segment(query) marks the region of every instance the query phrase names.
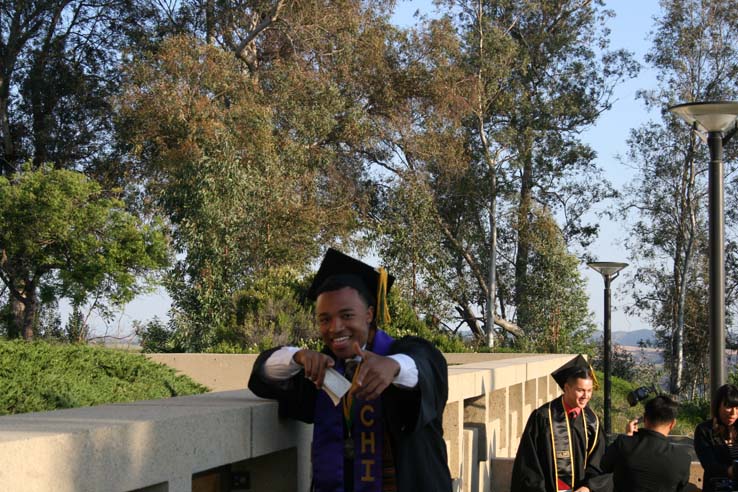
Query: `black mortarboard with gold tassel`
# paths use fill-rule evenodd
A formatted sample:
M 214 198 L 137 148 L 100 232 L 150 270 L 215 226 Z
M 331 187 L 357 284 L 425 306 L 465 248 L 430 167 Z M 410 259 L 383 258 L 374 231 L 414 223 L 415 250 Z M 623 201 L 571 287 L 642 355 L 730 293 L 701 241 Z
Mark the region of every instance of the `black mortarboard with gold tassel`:
M 599 385 L 596 376 L 592 367 L 584 357 L 580 354 L 563 365 L 551 374 L 554 379 L 563 391 L 566 381 L 573 377 L 580 377 L 584 378 L 588 376 L 593 382 L 593 389 L 598 389 Z
M 327 290 L 332 290 L 330 286 L 332 282 L 338 281 L 343 284 L 354 288 L 370 300 L 370 304 L 375 306 L 375 319 L 378 327 L 386 326 L 390 320 L 387 304 L 387 294 L 394 281 L 394 277 L 390 276 L 384 268 L 377 269 L 363 262 L 342 253 L 330 247 L 324 257 L 312 283 L 308 290 L 308 297 L 315 301 L 319 294 Z

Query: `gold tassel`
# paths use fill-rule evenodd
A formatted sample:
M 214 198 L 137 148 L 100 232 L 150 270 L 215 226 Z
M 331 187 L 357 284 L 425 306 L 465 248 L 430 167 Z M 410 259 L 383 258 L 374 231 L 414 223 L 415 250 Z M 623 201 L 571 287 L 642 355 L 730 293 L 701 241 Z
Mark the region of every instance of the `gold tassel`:
M 378 292 L 377 293 L 376 321 L 377 327 L 383 327 L 389 325 L 391 320 L 387 300 L 387 292 L 388 274 L 386 270 L 380 267 L 379 272 Z
M 593 390 L 598 390 L 600 387 L 599 383 L 594 370 L 592 366 L 589 362 L 586 363 L 588 363 L 593 382 Z

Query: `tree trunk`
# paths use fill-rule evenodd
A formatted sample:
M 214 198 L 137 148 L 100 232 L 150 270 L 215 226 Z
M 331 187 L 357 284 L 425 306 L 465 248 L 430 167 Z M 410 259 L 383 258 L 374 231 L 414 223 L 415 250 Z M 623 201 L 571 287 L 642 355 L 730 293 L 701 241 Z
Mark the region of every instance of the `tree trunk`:
M 19 338 L 22 334 L 23 322 L 25 309 L 25 305 L 17 298 L 11 295 L 10 297 L 11 309 L 13 321 L 9 327 L 8 336 L 9 339 Z
M 529 217 L 531 209 L 533 180 L 532 175 L 532 157 L 530 151 L 530 142 L 526 142 L 521 152 L 521 156 L 520 161 L 523 168 L 520 190 L 520 198 L 517 215 L 518 219 L 517 255 L 515 262 L 515 303 L 519 311 L 524 311 L 525 307 L 521 305 L 521 300 L 525 298 L 525 291 L 527 283 L 527 271 L 530 252 L 529 221 Z
M 10 126 L 8 109 L 9 99 L 9 90 L 7 86 L 7 82 L 0 74 L 0 132 L 2 132 L 2 158 L 0 161 L 0 176 L 4 176 L 9 177 L 15 170 L 15 154 L 13 142 L 10 132 Z
M 33 340 L 34 336 L 34 328 L 38 306 L 38 300 L 36 299 L 35 292 L 31 292 L 26 299 L 23 321 L 23 336 L 24 340 L 29 341 Z

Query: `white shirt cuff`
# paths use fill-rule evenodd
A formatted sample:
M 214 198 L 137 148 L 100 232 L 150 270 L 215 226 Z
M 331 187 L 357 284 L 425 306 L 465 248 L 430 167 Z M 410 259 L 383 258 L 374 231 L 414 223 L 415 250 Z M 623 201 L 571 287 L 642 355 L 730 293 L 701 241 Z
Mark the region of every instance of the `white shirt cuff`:
M 296 363 L 293 358 L 294 354 L 300 350 L 298 347 L 284 346 L 272 353 L 265 362 L 263 368 L 263 376 L 267 379 L 277 381 L 284 381 L 296 375 L 303 369 L 302 366 Z
M 398 374 L 393 380 L 393 384 L 399 387 L 408 388 L 415 388 L 418 383 L 418 372 L 417 367 L 414 361 L 410 356 L 401 353 L 387 356 L 393 359 L 400 365 L 400 370 Z

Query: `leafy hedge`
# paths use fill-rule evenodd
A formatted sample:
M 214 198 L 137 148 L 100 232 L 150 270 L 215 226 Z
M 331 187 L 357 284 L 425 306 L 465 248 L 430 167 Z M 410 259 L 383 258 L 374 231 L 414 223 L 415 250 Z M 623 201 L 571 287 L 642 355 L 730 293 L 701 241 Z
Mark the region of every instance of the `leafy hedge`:
M 44 342 L 0 341 L 0 415 L 52 410 L 117 402 L 126 402 L 202 393 L 208 390 L 185 376 L 178 376 L 173 369 L 150 361 L 141 355 L 115 350 L 82 345 L 54 344 Z

